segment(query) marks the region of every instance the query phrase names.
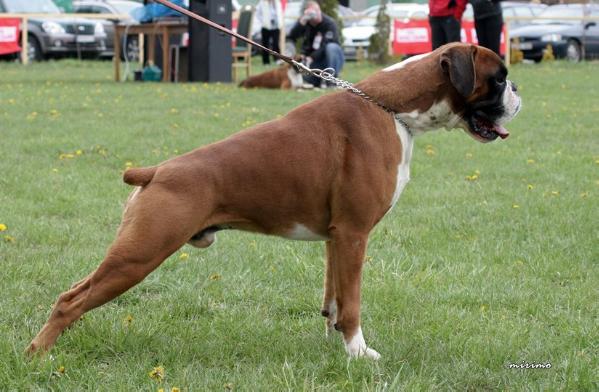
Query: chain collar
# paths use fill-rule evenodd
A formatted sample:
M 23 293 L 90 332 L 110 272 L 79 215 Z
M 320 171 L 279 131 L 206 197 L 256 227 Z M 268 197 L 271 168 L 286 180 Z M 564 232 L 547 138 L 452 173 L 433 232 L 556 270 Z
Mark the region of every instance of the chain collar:
M 406 122 L 400 117 L 399 113 L 396 112 L 377 101 L 356 87 L 351 83 L 345 80 L 334 77 L 334 68 L 327 68 L 323 70 L 317 69 L 312 69 L 301 63 L 293 60 L 293 64 L 299 72 L 308 75 L 312 75 L 325 81 L 334 83 L 339 88 L 347 90 L 376 105 L 393 116 L 396 121 L 405 128 L 410 135 L 412 135 L 412 131 Z

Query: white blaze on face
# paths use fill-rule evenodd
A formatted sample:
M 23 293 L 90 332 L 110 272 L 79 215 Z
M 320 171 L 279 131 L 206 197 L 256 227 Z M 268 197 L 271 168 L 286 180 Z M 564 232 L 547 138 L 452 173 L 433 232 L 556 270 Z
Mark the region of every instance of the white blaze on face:
M 395 64 L 383 69 L 383 71 L 388 72 L 395 70 L 404 68 L 407 64 L 420 60 L 425 57 L 429 55 L 431 53 L 425 53 L 419 55 L 413 56 L 406 59 L 401 62 Z
M 521 99 L 519 95 L 514 92 L 512 87 L 513 83 L 508 80 L 507 85 L 503 93 L 502 98 L 502 102 L 504 109 L 504 113 L 497 121 L 498 124 L 504 124 L 510 121 L 517 115 L 521 108 Z

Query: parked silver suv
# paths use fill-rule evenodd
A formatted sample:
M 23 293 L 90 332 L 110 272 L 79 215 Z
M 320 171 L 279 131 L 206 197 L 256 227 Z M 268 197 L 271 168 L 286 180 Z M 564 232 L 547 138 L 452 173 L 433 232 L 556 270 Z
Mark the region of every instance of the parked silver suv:
M 28 19 L 28 56 L 30 61 L 38 61 L 50 56 L 69 55 L 76 55 L 80 57 L 84 55 L 95 56 L 106 50 L 106 35 L 103 24 L 89 19 L 77 18 L 53 18 L 50 16 Z M 61 12 L 52 0 L 0 0 L 0 13 L 16 13 L 57 14 Z
M 74 13 L 93 14 L 98 14 L 105 15 L 106 19 L 101 20 L 107 37 L 106 46 L 106 51 L 101 54 L 103 56 L 112 57 L 114 54 L 114 24 L 123 22 L 128 23 L 133 21 L 133 19 L 123 20 L 114 19 L 114 15 L 129 15 L 134 10 L 138 8 L 143 7 L 143 3 L 125 0 L 74 0 L 73 5 Z M 139 45 L 137 34 L 124 37 L 120 47 L 125 48 L 129 61 L 137 61 L 139 58 Z M 124 59 L 123 53 L 120 53 L 122 59 Z

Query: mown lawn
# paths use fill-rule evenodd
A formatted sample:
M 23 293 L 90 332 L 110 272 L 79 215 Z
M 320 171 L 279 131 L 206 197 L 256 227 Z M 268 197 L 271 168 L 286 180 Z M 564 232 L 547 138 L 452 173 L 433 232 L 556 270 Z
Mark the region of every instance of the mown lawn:
M 49 355 L 28 362 L 22 352 L 45 321 L 56 296 L 97 267 L 119 224 L 122 206 L 130 188 L 121 182 L 121 172 L 128 166 L 150 165 L 224 137 L 250 125 L 282 115 L 321 92 L 242 91 L 231 85 L 113 83 L 110 63 L 64 61 L 22 66 L 0 62 L 0 225 L 0 280 L 0 390 L 171 390 L 174 386 L 184 391 L 223 390 L 263 391 L 294 390 L 597 390 L 599 386 L 599 204 L 599 63 L 571 64 L 559 63 L 513 67 L 511 78 L 519 84 L 525 107 L 510 127 L 511 137 L 483 146 L 459 131 L 430 133 L 416 140 L 411 181 L 394 210 L 378 225 L 371 238 L 363 285 L 363 329 L 368 343 L 382 354 L 381 361 L 347 360 L 340 337 L 327 341 L 320 311 L 324 245 L 289 241 L 238 232 L 220 233 L 218 243 L 204 251 L 185 246 L 142 283 L 108 305 L 89 313 L 63 336 Z M 355 82 L 375 69 L 364 65 L 349 64 L 344 76 Z M 509 369 L 509 364 L 552 364 L 550 369 Z M 161 383 L 148 375 L 157 366 L 165 368 Z

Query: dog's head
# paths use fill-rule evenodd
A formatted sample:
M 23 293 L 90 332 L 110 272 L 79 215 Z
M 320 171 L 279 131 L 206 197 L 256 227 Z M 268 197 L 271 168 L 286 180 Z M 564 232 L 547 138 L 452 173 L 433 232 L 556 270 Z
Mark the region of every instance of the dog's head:
M 472 137 L 481 142 L 494 141 L 497 137 L 506 138 L 510 133 L 502 126 L 515 117 L 521 107 L 521 101 L 515 84 L 507 79 L 508 71 L 500 57 L 490 50 L 479 46 L 460 44 L 450 44 L 439 49 L 439 65 L 444 75 L 450 101 L 455 113 L 459 114 L 460 120 L 457 125 L 466 130 Z

